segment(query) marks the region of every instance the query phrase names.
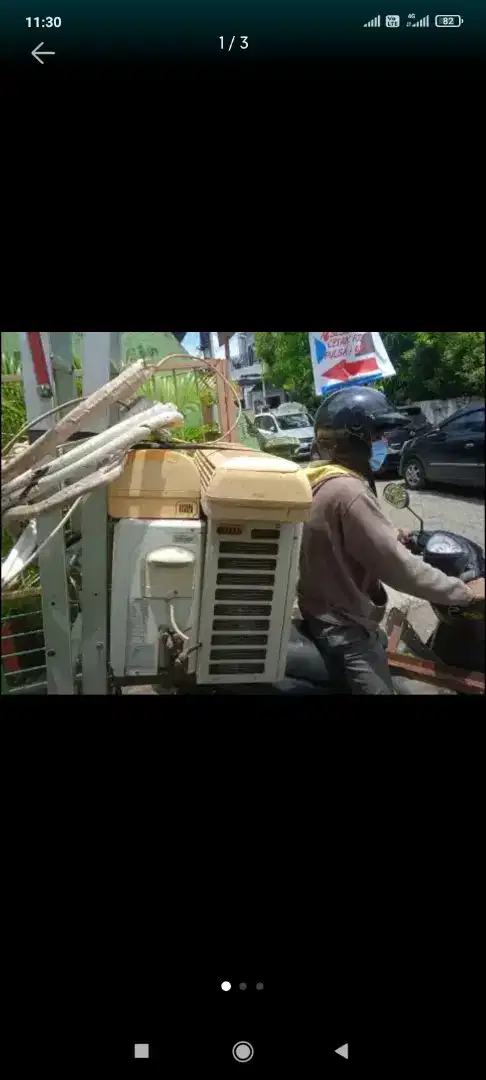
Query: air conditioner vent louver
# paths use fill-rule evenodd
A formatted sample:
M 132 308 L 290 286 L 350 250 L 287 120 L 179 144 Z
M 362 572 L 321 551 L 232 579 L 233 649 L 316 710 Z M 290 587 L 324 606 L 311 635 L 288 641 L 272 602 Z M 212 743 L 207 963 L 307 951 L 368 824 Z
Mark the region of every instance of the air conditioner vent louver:
M 213 621 L 213 631 L 219 633 L 237 631 L 247 631 L 251 632 L 258 631 L 269 631 L 270 625 L 270 619 L 235 618 L 230 619 L 222 618 L 215 618 Z
M 278 543 L 271 543 L 247 541 L 222 541 L 220 544 L 220 550 L 221 554 L 242 554 L 246 555 L 253 554 L 274 555 L 278 554 Z
M 280 536 L 280 531 L 277 527 L 273 529 L 253 529 L 251 532 L 251 536 L 253 540 L 278 540 Z
M 217 575 L 217 585 L 228 586 L 234 585 L 241 586 L 250 585 L 273 586 L 275 582 L 275 574 L 249 574 L 221 573 Z
M 273 597 L 272 589 L 244 589 L 218 588 L 216 591 L 216 600 L 221 601 L 267 601 L 271 601 Z
M 229 661 L 242 660 L 265 660 L 266 654 L 266 649 L 246 649 L 242 648 L 234 649 L 212 648 L 210 655 L 211 660 Z
M 215 632 L 211 639 L 211 645 L 238 646 L 238 645 L 247 646 L 262 646 L 268 644 L 268 634 L 240 634 L 226 633 L 221 635 Z
M 248 559 L 235 557 L 231 558 L 223 557 L 218 560 L 218 570 L 228 570 L 275 571 L 277 564 L 277 559 L 272 559 L 252 558 Z
M 245 616 L 257 616 L 270 617 L 271 611 L 271 605 L 267 604 L 250 604 L 246 605 L 230 604 L 216 604 L 214 610 L 214 616 L 238 617 Z
M 234 675 L 257 674 L 264 674 L 265 666 L 264 662 L 247 663 L 241 662 L 235 662 L 231 664 L 213 663 L 209 664 L 209 675 Z
M 201 682 L 234 683 L 270 682 L 283 675 L 286 644 L 290 626 L 298 551 L 295 539 L 297 530 L 293 524 L 274 524 L 263 519 L 261 526 L 255 521 L 241 521 L 241 537 L 229 537 L 217 531 L 222 527 L 208 521 L 208 540 L 204 579 L 205 583 L 200 639 L 203 643 L 198 655 L 198 677 Z
M 216 579 L 215 600 L 229 605 L 223 608 L 216 602 L 212 616 L 216 616 L 223 612 L 227 617 L 223 621 L 213 617 L 212 625 L 211 650 L 209 656 L 209 673 L 223 675 L 263 674 L 265 667 L 269 634 L 257 635 L 240 631 L 259 629 L 269 630 L 279 547 L 280 530 L 276 528 L 251 530 L 251 536 L 257 538 L 261 543 L 249 539 L 219 541 Z M 268 620 L 243 620 L 241 615 L 268 614 Z M 268 601 L 268 606 L 257 607 L 253 601 Z M 235 573 L 242 569 L 247 573 Z

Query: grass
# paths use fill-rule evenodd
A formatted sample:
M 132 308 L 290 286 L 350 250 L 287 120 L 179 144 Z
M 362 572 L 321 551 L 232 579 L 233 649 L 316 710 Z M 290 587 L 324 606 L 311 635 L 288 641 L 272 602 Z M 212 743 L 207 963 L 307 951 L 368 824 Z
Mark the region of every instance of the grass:
M 184 416 L 185 426 L 177 431 L 177 437 L 192 441 L 210 441 L 220 432 L 216 424 L 203 424 L 202 405 L 212 406 L 216 401 L 215 378 L 210 374 L 196 373 L 158 374 L 140 389 L 138 393 L 154 401 L 173 402 Z M 124 363 L 129 363 L 140 356 L 155 361 L 173 352 L 186 352 L 170 334 L 146 332 L 124 334 Z M 2 449 L 27 421 L 22 383 L 7 383 L 2 385 L 1 412 L 2 427 L 1 436 Z M 14 332 L 2 332 L 1 375 L 21 374 L 20 336 Z M 73 350 L 74 366 L 79 375 L 76 379 L 78 393 L 82 394 L 82 378 L 83 334 L 73 333 Z M 2 529 L 2 559 L 12 547 L 12 539 L 6 531 Z M 36 573 L 34 567 L 32 573 L 28 571 L 24 584 L 32 582 Z

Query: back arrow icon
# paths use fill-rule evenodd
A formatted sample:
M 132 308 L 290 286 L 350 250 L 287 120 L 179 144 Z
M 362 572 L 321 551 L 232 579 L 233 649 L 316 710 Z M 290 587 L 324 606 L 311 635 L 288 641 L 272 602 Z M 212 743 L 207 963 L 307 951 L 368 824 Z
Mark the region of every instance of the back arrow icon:
M 55 55 L 54 51 L 48 51 L 46 50 L 41 53 L 39 51 L 44 43 L 42 42 L 32 51 L 31 55 L 36 58 L 40 64 L 44 64 L 44 62 L 41 58 L 41 56 L 48 55 Z

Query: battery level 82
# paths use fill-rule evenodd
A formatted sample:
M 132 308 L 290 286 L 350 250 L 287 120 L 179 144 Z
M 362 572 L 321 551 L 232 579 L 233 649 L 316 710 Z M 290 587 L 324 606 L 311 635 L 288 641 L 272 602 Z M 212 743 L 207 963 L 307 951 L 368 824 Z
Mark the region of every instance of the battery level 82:
M 445 28 L 460 27 L 464 21 L 460 15 L 435 15 L 435 27 Z

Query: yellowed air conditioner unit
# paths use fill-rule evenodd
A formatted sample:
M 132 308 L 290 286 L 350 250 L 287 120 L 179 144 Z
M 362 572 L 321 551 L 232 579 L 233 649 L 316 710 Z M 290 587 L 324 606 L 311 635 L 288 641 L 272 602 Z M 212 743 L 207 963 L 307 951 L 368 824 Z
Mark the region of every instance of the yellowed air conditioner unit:
M 198 471 L 191 457 L 181 452 L 153 449 L 130 451 L 123 474 L 109 487 L 108 510 L 112 517 L 138 519 L 197 519 L 200 515 L 200 504 L 201 486 Z
M 196 451 L 194 461 L 200 477 L 203 509 L 207 516 L 215 520 L 241 520 L 245 519 L 302 523 L 309 516 L 312 500 L 310 485 L 304 471 L 295 463 L 258 451 L 249 451 L 236 447 L 232 450 L 212 449 Z
M 211 449 L 197 452 L 194 457 L 201 481 L 201 504 L 207 518 L 205 553 L 198 639 L 197 682 L 202 684 L 269 683 L 283 678 L 295 595 L 302 524 L 310 514 L 312 494 L 305 472 L 294 463 L 259 452 L 246 452 L 236 447 L 232 450 Z

